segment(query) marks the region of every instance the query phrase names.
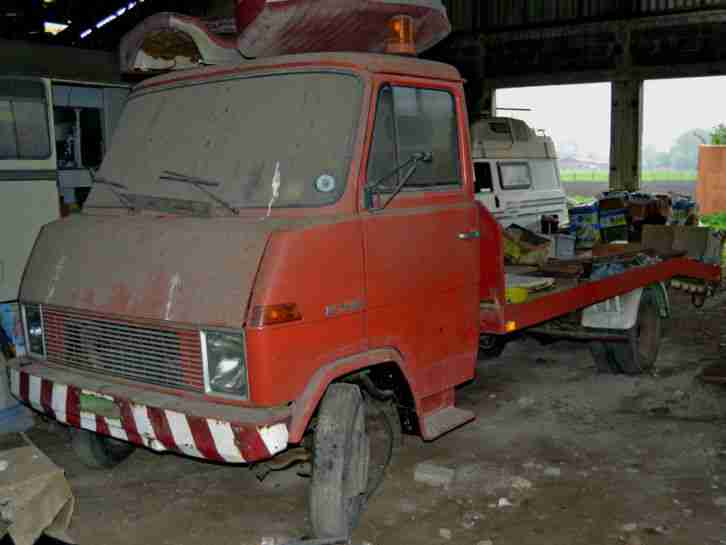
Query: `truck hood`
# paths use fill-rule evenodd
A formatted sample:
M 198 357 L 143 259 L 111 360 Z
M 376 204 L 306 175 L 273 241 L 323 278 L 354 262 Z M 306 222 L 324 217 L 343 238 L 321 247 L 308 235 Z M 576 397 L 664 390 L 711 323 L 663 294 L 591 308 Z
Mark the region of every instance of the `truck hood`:
M 213 326 L 242 327 L 246 314 L 246 309 L 258 267 L 270 234 L 279 229 L 290 228 L 298 221 L 282 219 L 247 222 L 238 218 L 142 217 L 89 216 L 81 215 L 50 224 L 41 231 L 27 266 L 21 289 L 20 300 L 127 317 Z

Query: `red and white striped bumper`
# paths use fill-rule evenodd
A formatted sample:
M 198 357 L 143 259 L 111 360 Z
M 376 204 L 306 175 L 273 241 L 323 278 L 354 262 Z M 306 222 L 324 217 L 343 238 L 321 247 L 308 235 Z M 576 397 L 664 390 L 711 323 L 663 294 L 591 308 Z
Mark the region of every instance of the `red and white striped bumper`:
M 171 410 L 138 403 L 125 399 L 62 383 L 28 373 L 21 367 L 10 366 L 8 370 L 12 394 L 30 407 L 66 424 L 160 451 L 171 451 L 198 458 L 231 463 L 244 463 L 265 460 L 286 449 L 288 442 L 288 428 L 286 423 L 281 422 L 265 426 L 200 417 Z M 120 418 L 111 418 L 79 410 L 81 393 L 112 400 L 119 408 Z

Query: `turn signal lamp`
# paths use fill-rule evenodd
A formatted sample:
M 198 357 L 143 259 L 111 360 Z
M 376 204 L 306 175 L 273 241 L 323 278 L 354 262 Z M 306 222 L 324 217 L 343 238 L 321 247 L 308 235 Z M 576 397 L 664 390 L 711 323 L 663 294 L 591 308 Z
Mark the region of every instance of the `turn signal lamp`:
M 505 324 L 505 330 L 507 333 L 511 333 L 517 330 L 517 323 L 514 321 L 507 321 Z
M 416 55 L 414 19 L 410 16 L 406 15 L 397 15 L 390 19 L 388 24 L 390 35 L 386 43 L 386 53 L 402 55 Z
M 298 321 L 302 320 L 302 316 L 296 304 L 284 304 L 264 306 L 257 306 L 253 308 L 250 319 L 250 327 L 260 327 L 280 324 Z

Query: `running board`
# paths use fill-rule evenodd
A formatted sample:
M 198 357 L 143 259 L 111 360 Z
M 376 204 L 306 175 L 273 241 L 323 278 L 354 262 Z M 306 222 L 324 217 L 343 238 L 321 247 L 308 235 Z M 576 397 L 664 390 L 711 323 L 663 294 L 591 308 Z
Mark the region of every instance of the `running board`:
M 425 440 L 429 441 L 437 438 L 444 434 L 469 422 L 475 419 L 475 415 L 473 412 L 450 406 L 426 415 L 421 419 L 422 436 Z

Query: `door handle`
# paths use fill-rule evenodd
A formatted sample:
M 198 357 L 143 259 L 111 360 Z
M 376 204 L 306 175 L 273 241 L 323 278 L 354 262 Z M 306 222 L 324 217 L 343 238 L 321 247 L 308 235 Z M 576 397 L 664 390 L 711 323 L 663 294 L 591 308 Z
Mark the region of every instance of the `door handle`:
M 458 239 L 461 240 L 468 240 L 479 239 L 480 237 L 480 232 L 476 230 L 472 230 L 474 231 L 462 232 L 458 234 Z

